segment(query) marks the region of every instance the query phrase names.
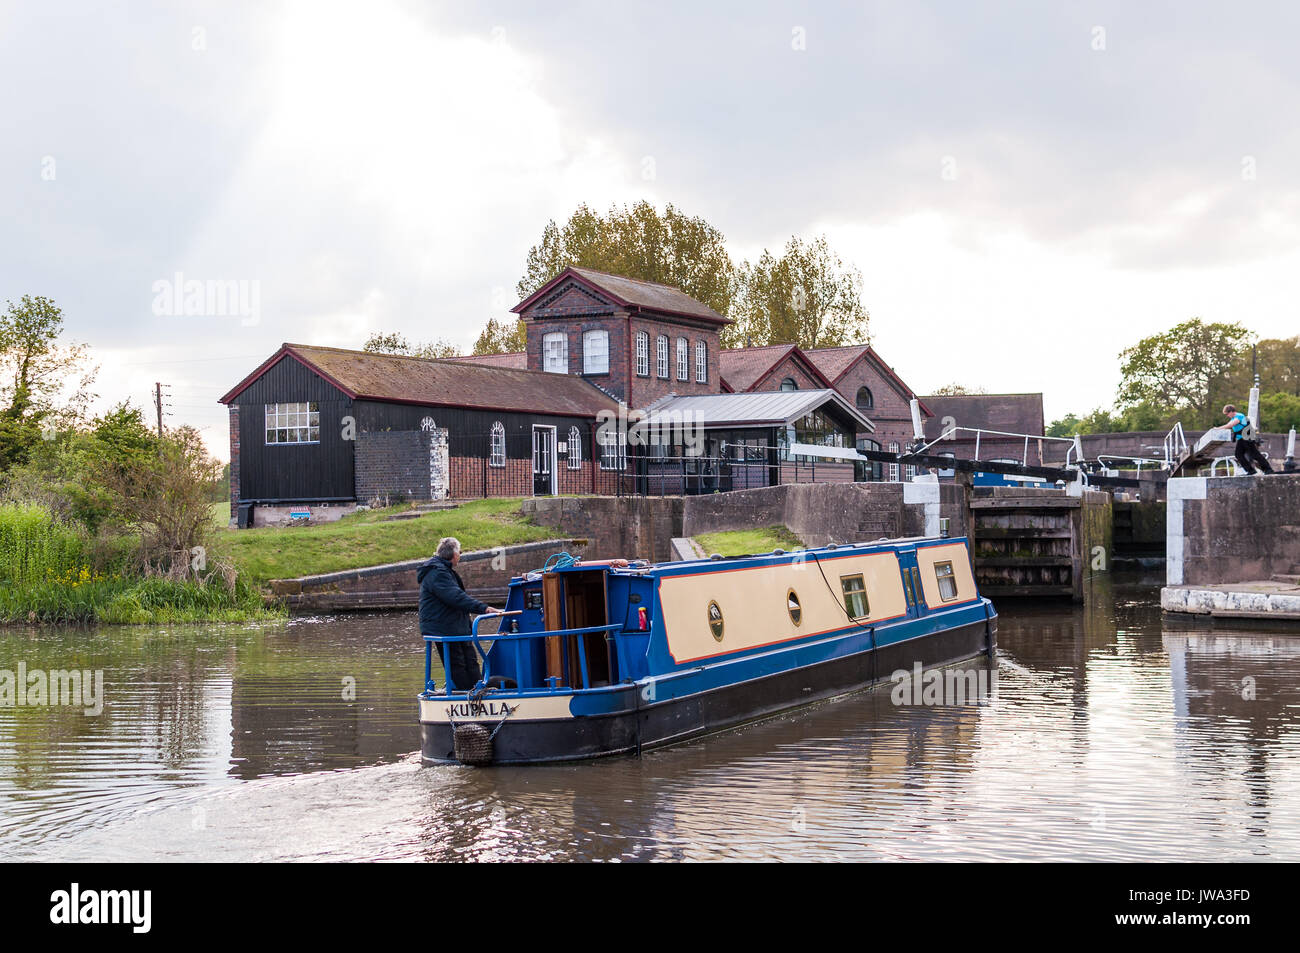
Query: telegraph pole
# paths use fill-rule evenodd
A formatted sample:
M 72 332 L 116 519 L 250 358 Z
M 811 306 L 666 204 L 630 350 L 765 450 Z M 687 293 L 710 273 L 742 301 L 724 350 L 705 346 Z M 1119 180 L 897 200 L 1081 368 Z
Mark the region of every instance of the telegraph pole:
M 155 403 L 158 435 L 161 439 L 163 433 L 161 382 L 155 382 Z

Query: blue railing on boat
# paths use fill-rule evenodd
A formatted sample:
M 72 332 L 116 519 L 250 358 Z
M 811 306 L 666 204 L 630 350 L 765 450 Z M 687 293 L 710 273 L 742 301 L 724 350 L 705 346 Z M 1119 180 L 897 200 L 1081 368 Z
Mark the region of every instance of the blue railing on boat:
M 566 629 L 521 632 L 510 631 L 480 635 L 478 629 L 481 622 L 488 619 L 500 619 L 521 614 L 520 609 L 507 612 L 482 614 L 473 618 L 471 634 L 454 636 L 424 635 L 425 647 L 425 692 L 436 695 L 432 672 L 432 651 L 435 643 L 441 646 L 440 655 L 444 668 L 444 679 L 447 684 L 447 694 L 451 693 L 449 645 L 456 642 L 471 642 L 482 658 L 482 676 L 478 686 L 455 686 L 461 692 L 487 684 L 491 677 L 489 652 L 483 648 L 480 638 L 488 638 L 495 645 L 500 642 L 513 642 L 516 675 L 524 670 L 522 653 L 525 643 L 531 640 L 574 636 L 578 639 L 577 649 L 582 689 L 590 689 L 585 640 L 586 636 L 602 632 L 608 638 L 611 633 L 624 628 L 621 623 Z M 548 676 L 546 686 L 530 687 L 524 690 L 546 694 L 570 693 L 574 688 L 558 686 L 558 676 Z M 614 637 L 615 658 L 619 673 L 626 672 L 622 641 Z M 568 651 L 567 639 L 561 645 L 563 653 Z

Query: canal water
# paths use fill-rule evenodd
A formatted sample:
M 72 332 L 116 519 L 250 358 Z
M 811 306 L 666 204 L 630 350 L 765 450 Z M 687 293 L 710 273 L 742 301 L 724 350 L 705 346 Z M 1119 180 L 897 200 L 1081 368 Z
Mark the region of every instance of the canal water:
M 419 765 L 414 697 L 422 681 L 422 651 L 412 614 L 339 615 L 251 627 L 210 626 L 0 631 L 0 669 L 104 671 L 104 712 L 34 705 L 0 708 L 0 860 L 451 860 L 456 859 L 1231 860 L 1300 859 L 1300 632 L 1198 627 L 1162 620 L 1151 580 L 1097 576 L 1086 606 L 1002 604 L 997 662 L 967 666 L 987 695 L 961 704 L 900 704 L 901 692 L 890 685 L 646 756 L 555 767 L 473 769 Z

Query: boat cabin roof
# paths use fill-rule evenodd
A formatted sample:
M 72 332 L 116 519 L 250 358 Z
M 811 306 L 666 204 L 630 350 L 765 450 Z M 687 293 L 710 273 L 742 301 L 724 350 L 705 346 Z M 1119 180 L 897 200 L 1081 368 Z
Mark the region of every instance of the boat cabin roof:
M 797 554 L 814 555 L 843 555 L 849 552 L 905 551 L 926 544 L 946 545 L 956 542 L 965 542 L 965 536 L 947 537 L 912 536 L 851 543 L 830 544 L 823 546 L 789 550 L 776 549 L 769 552 L 727 556 L 713 556 L 699 559 L 657 563 L 641 561 L 631 562 L 625 567 L 610 566 L 610 560 L 584 560 L 545 571 L 561 573 L 587 572 L 598 569 L 619 575 L 652 576 L 675 572 L 681 569 L 723 565 L 750 561 L 793 556 Z M 538 579 L 542 573 L 537 569 L 516 580 Z

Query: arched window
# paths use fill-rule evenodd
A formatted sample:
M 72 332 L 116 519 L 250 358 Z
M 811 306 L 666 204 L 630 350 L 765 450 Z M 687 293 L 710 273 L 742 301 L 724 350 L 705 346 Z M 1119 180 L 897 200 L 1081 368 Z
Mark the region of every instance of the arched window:
M 490 465 L 494 467 L 504 467 L 506 463 L 505 430 L 502 422 L 496 420 L 491 427 L 490 444 Z
M 856 405 L 858 410 L 865 411 L 873 409 L 874 405 L 874 398 L 870 389 L 865 386 L 858 389 L 856 400 Z
M 782 380 L 780 387 L 780 391 L 796 391 L 799 389 L 797 383 L 793 378 L 787 377 Z
M 708 366 L 707 355 L 707 346 L 705 342 L 701 340 L 696 342 L 696 383 L 707 383 L 707 370 Z
M 609 355 L 608 330 L 590 330 L 583 333 L 583 374 L 605 374 L 609 372 Z
M 681 381 L 685 381 L 689 379 L 689 346 L 686 337 L 679 337 L 677 340 L 676 352 L 677 350 L 677 380 Z
M 658 335 L 656 345 L 656 372 L 658 377 L 662 379 L 667 379 L 669 375 L 669 343 L 667 335 Z
M 568 469 L 574 470 L 582 468 L 582 448 L 581 433 L 577 426 L 572 426 L 569 431 L 567 448 L 568 458 Z
M 649 376 L 649 337 L 648 332 L 641 331 L 636 333 L 636 374 L 643 377 Z

